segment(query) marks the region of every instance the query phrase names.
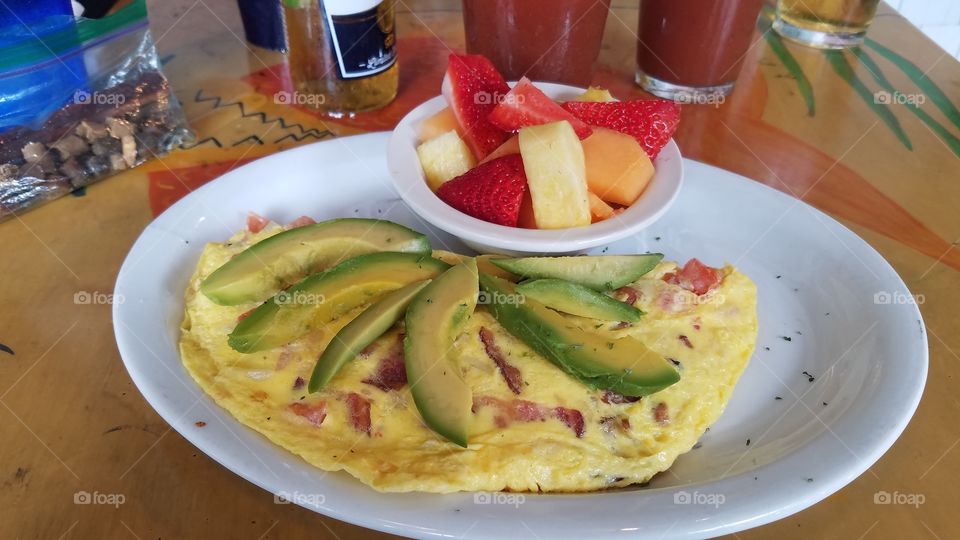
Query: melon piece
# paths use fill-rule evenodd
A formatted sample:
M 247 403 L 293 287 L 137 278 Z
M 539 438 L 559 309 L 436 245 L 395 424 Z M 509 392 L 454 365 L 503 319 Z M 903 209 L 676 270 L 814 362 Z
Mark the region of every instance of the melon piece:
M 421 144 L 417 147 L 417 154 L 429 187 L 435 192 L 444 183 L 463 174 L 476 165 L 476 161 L 471 151 L 459 136 L 455 130 L 450 130 L 442 135 L 432 138 Z
M 576 97 L 573 101 L 590 102 L 606 102 L 617 101 L 608 90 L 600 87 L 595 87 L 591 86 L 582 94 Z
M 592 192 L 588 192 L 588 196 L 592 221 L 594 223 L 608 218 L 614 215 L 614 209 Z
M 489 114 L 496 106 L 499 100 L 509 92 L 510 88 L 490 60 L 481 55 L 464 55 L 450 54 L 447 70 L 441 87 L 441 91 L 455 117 L 465 141 L 478 160 L 484 158 L 509 138 L 509 134 L 492 124 L 488 119 Z
M 515 132 L 523 127 L 550 123 L 565 120 L 570 123 L 580 138 L 585 138 L 591 134 L 592 130 L 587 124 L 575 117 L 551 99 L 542 91 L 533 85 L 529 79 L 523 77 L 503 98 L 490 113 L 488 118 L 490 122 L 504 131 Z
M 605 128 L 595 127 L 592 135 L 582 141 L 582 146 L 586 169 L 586 180 L 590 190 L 605 202 L 629 206 L 640 196 L 654 175 L 654 167 L 649 157 L 636 140 L 629 135 Z
M 508 155 L 515 154 L 519 154 L 520 150 L 518 137 L 514 135 L 487 156 L 479 162 L 482 163 Z
M 534 213 L 532 199 L 529 188 L 521 201 L 518 217 L 517 227 L 531 229 L 538 229 Z
M 452 130 L 457 130 L 459 134 L 459 126 L 453 113 L 448 106 L 438 112 L 422 121 L 419 127 L 418 136 L 420 141 L 426 141 L 435 138 Z
M 537 227 L 543 229 L 552 229 L 585 226 L 591 223 L 583 148 L 571 124 L 565 121 L 521 128 L 518 136 L 522 160 L 531 195 L 533 211 Z

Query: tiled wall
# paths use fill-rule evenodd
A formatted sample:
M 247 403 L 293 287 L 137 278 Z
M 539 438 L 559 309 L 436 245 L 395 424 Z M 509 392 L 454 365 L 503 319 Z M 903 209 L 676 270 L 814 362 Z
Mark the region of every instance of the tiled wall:
M 886 0 L 889 5 L 896 9 L 906 18 L 951 55 L 960 59 L 960 0 Z

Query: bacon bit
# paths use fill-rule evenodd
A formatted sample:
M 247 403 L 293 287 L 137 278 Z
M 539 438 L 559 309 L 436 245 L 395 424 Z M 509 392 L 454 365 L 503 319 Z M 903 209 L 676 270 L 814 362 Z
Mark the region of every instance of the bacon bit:
M 506 427 L 510 421 L 530 422 L 537 421 L 545 421 L 548 415 L 558 419 L 570 428 L 579 439 L 583 437 L 585 426 L 584 418 L 580 411 L 559 406 L 552 409 L 548 409 L 531 401 L 516 399 L 508 401 L 489 396 L 474 396 L 472 411 L 476 412 L 483 406 L 494 406 L 498 411 L 494 417 L 495 424 L 501 428 Z
M 701 330 L 701 327 L 702 321 L 700 317 L 695 317 L 692 323 L 692 328 L 693 326 L 694 330 L 699 331 Z
M 351 392 L 345 396 L 345 401 L 349 411 L 350 419 L 352 426 L 358 431 L 370 435 L 371 424 L 370 407 L 371 404 L 369 400 L 357 393 Z
M 619 419 L 615 416 L 608 416 L 601 418 L 600 422 L 599 422 L 603 431 L 607 433 L 613 433 L 614 431 L 627 432 L 630 428 L 630 422 L 628 417 L 620 417 Z
M 634 305 L 638 298 L 638 291 L 631 287 L 626 286 L 616 289 L 613 293 L 613 298 L 630 305 Z
M 298 402 L 292 403 L 288 407 L 293 413 L 304 418 L 312 424 L 317 427 L 321 426 L 327 415 L 326 408 L 326 402 L 320 401 L 313 405 Z
M 613 329 L 618 330 L 626 328 L 633 326 L 633 324 L 629 322 L 625 321 L 622 321 L 613 327 Z
M 251 309 L 245 312 L 238 316 L 237 321 L 238 322 L 242 321 L 250 315 L 256 308 L 251 308 Z
M 303 226 L 315 224 L 316 222 L 314 219 L 308 216 L 300 216 L 286 225 L 285 229 L 292 229 L 297 228 Z
M 195 427 L 196 426 L 201 428 L 206 426 L 208 424 L 204 421 L 198 421 L 196 422 L 195 423 Z
M 557 406 L 554 410 L 554 416 L 566 425 L 576 434 L 577 438 L 582 438 L 584 434 L 585 426 L 584 418 L 581 412 L 578 410 Z
M 374 341 L 364 348 L 358 353 L 358 356 L 365 358 L 370 356 L 378 347 L 378 341 Z
M 605 390 L 601 396 L 601 401 L 608 404 L 620 404 L 633 403 L 638 401 L 642 398 L 639 396 L 624 396 L 610 390 Z
M 668 413 L 667 406 L 665 402 L 660 402 L 654 410 L 654 418 L 657 423 L 661 425 L 669 424 L 670 420 Z
M 398 390 L 407 384 L 407 379 L 403 351 L 403 339 L 404 335 L 400 334 L 398 339 L 390 350 L 379 362 L 373 373 L 369 376 L 360 382 L 374 386 L 385 392 Z
M 275 366 L 276 372 L 281 370 L 288 365 L 293 355 L 292 351 L 286 346 L 284 346 L 279 355 Z
M 693 349 L 694 348 L 691 342 L 687 336 L 685 335 L 679 335 L 678 338 L 685 346 L 691 349 Z
M 523 379 L 520 370 L 514 366 L 508 363 L 495 343 L 493 333 L 483 326 L 479 331 L 479 335 L 487 354 L 494 362 L 498 368 L 507 385 L 514 394 L 520 395 L 523 385 Z
M 259 215 L 254 212 L 248 212 L 247 221 L 247 226 L 248 230 L 252 233 L 258 233 L 262 231 L 271 221 Z
M 305 380 L 301 377 L 297 376 L 295 380 L 293 386 L 293 390 L 298 390 L 302 388 L 305 384 Z

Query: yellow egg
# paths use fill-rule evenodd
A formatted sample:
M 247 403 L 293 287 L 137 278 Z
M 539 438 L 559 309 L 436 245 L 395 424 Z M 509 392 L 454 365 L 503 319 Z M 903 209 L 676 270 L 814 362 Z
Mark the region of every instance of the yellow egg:
M 474 394 L 474 418 L 466 450 L 439 437 L 422 423 L 407 386 L 391 379 L 384 366 L 402 367 L 401 326 L 391 330 L 340 371 L 323 391 L 309 395 L 305 387 L 317 359 L 335 333 L 359 312 L 348 313 L 330 325 L 284 347 L 251 354 L 241 354 L 228 347 L 227 336 L 242 315 L 256 305 L 220 306 L 197 292 L 200 280 L 252 243 L 278 231 L 239 234 L 226 243 L 207 245 L 188 286 L 180 346 L 184 366 L 208 395 L 240 421 L 315 466 L 326 471 L 344 470 L 377 490 L 389 492 L 421 491 L 443 493 L 467 490 L 498 491 L 580 492 L 644 483 L 692 448 L 707 428 L 718 419 L 753 351 L 757 332 L 755 284 L 731 267 L 725 267 L 723 283 L 702 298 L 660 279 L 664 274 L 678 269 L 675 263 L 665 262 L 632 285 L 638 292 L 637 306 L 647 314 L 630 327 L 569 316 L 582 329 L 616 338 L 630 334 L 679 364 L 680 382 L 631 404 L 586 386 L 566 374 L 508 333 L 480 306 L 455 344 L 458 367 Z M 484 327 L 507 363 L 518 370 L 523 381 L 515 395 L 479 336 Z

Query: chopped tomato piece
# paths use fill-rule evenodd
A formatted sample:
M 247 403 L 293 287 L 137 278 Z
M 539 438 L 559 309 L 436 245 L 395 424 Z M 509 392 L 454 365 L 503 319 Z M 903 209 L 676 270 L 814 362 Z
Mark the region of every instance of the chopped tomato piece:
M 723 275 L 720 269 L 713 268 L 703 264 L 695 258 L 688 261 L 678 273 L 670 273 L 666 274 L 661 278 L 666 282 L 677 285 L 698 295 L 704 295 L 718 285 L 722 282 Z
M 286 229 L 292 229 L 307 225 L 311 225 L 317 223 L 314 219 L 308 216 L 301 216 L 287 224 Z
M 261 231 L 268 225 L 270 221 L 254 212 L 248 212 L 247 221 L 247 226 L 248 230 L 252 233 L 257 233 Z

